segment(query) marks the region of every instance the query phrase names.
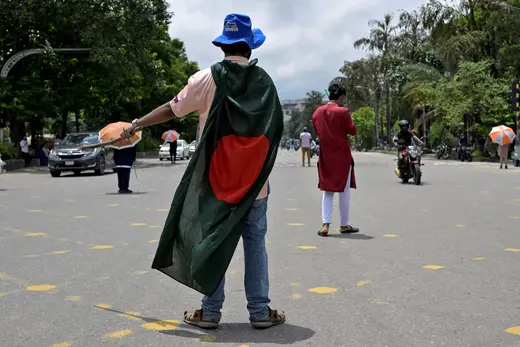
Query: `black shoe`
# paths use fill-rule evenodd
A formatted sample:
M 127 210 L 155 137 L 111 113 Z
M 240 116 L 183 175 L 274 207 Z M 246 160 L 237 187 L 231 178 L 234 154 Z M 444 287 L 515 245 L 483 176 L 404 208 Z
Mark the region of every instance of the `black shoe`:
M 120 194 L 130 194 L 134 192 L 128 189 L 121 189 L 117 192 Z

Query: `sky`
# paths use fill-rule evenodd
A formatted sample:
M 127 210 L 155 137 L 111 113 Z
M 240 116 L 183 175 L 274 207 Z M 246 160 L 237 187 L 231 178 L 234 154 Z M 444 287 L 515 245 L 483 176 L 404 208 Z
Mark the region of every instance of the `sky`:
M 264 44 L 253 52 L 252 58 L 258 58 L 258 65 L 263 67 L 273 79 L 276 85 L 281 99 L 301 99 L 311 90 L 324 91 L 332 79 L 340 75 L 339 70 L 345 60 L 352 61 L 363 57 L 369 53 L 354 48 L 353 43 L 358 39 L 368 35 L 370 28 L 367 22 L 371 19 L 382 19 L 385 13 L 392 12 L 398 17 L 400 10 L 415 10 L 427 0 L 339 0 L 335 1 L 295 0 L 169 0 L 170 6 L 169 10 L 174 13 L 170 27 L 170 35 L 184 41 L 189 59 L 198 63 L 200 68 L 205 68 L 222 59 L 222 51 L 210 43 L 221 34 L 225 16 L 229 13 L 242 13 L 251 16 L 253 28 L 260 28 L 267 38 Z

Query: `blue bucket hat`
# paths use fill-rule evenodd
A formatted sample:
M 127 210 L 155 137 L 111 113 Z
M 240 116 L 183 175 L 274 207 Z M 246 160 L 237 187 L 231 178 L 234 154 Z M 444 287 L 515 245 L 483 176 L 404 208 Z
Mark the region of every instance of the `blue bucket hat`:
M 215 46 L 228 45 L 234 44 L 240 42 L 246 42 L 251 49 L 258 49 L 265 41 L 266 37 L 260 29 L 252 29 L 252 24 L 249 16 L 241 14 L 230 14 L 225 17 L 222 35 L 218 37 L 212 42 Z

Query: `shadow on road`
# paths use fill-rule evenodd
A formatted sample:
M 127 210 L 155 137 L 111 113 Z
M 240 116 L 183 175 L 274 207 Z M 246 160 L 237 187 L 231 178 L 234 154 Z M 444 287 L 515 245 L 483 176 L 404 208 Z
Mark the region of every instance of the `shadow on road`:
M 204 342 L 245 344 L 246 343 L 266 343 L 284 345 L 292 344 L 310 339 L 315 335 L 315 331 L 308 328 L 298 326 L 290 324 L 283 324 L 267 330 L 254 330 L 248 323 L 231 323 L 221 324 L 218 330 L 211 331 L 211 335 L 204 330 L 186 324 L 182 324 L 177 321 L 174 322 L 162 320 L 155 318 L 140 316 L 138 314 L 128 313 L 114 309 L 94 305 L 95 308 L 106 311 L 116 313 L 120 315 L 139 319 L 146 323 L 154 323 L 159 326 L 165 326 L 164 330 L 153 328 L 163 334 L 174 337 L 178 337 L 190 339 L 199 339 Z
M 208 340 L 203 337 L 205 332 L 204 330 L 185 324 L 179 325 L 184 329 L 168 330 L 159 331 L 163 334 L 178 337 L 183 337 L 189 339 L 199 338 L 203 341 L 217 343 L 249 344 L 247 343 L 264 344 L 289 345 L 310 339 L 315 335 L 315 331 L 308 328 L 298 326 L 286 323 L 266 330 L 255 330 L 247 323 L 226 323 L 220 325 L 218 330 L 211 331 L 211 335 L 215 338 Z
M 149 193 L 147 192 L 133 192 L 130 194 L 122 194 L 115 192 L 111 192 L 113 193 L 105 193 L 105 195 L 110 195 L 108 196 L 115 195 L 125 195 L 129 196 L 136 195 L 145 195 Z
M 370 240 L 374 238 L 375 237 L 363 234 L 358 234 L 329 234 L 328 237 L 335 238 L 340 238 L 358 240 Z

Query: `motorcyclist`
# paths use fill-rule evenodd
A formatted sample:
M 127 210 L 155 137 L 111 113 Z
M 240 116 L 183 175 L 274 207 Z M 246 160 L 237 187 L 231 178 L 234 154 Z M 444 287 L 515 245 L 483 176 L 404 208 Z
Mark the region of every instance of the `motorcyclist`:
M 398 148 L 398 153 L 397 151 L 398 159 L 398 164 L 396 169 L 396 173 L 399 177 L 399 167 L 401 166 L 403 158 L 402 158 L 400 150 L 404 147 L 411 146 L 413 142 L 420 146 L 424 144 L 415 134 L 415 133 L 410 130 L 410 123 L 406 120 L 399 120 L 399 126 L 400 130 L 394 135 L 393 140 L 396 144 Z
M 459 139 L 459 142 L 457 148 L 457 152 L 459 160 L 462 160 L 463 156 L 463 152 L 468 145 L 468 141 L 466 136 L 467 135 L 463 133 Z

